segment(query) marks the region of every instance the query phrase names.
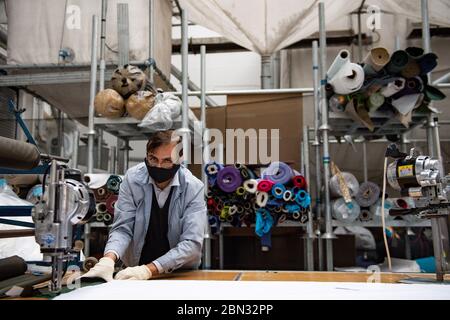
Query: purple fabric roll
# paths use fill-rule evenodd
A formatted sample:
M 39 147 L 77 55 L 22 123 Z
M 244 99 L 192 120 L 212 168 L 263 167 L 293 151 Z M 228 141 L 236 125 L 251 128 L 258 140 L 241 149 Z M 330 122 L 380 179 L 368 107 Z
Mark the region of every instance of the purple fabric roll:
M 236 191 L 238 187 L 242 185 L 242 178 L 240 173 L 239 170 L 232 166 L 228 166 L 219 171 L 217 175 L 217 180 L 216 182 L 218 187 L 223 191 L 229 193 L 234 192 Z
M 437 60 L 438 58 L 436 54 L 432 53 L 427 53 L 418 59 L 418 62 L 421 69 L 421 74 L 423 75 L 428 73 L 432 71 L 437 65 Z
M 269 167 L 262 172 L 262 178 L 270 180 L 276 183 L 287 184 L 294 175 L 293 171 L 290 166 L 282 162 L 272 162 Z

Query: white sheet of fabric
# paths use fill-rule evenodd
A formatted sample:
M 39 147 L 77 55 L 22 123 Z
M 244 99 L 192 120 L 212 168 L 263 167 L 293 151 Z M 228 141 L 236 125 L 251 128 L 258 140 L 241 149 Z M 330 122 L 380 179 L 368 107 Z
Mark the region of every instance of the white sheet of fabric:
M 145 281 L 131 280 L 114 280 L 107 283 L 95 286 L 90 286 L 57 296 L 54 300 L 180 300 L 248 300 L 250 296 L 252 300 L 366 300 L 370 299 L 377 300 L 397 300 L 401 299 L 414 300 L 427 300 L 450 299 L 450 291 L 446 285 L 424 284 L 395 284 L 373 283 L 327 282 L 277 281 L 216 281 L 182 280 L 149 280 Z
M 73 63 L 90 63 L 91 53 L 92 15 L 97 15 L 99 23 L 99 41 L 100 36 L 101 0 L 69 0 L 65 1 L 57 0 L 16 0 L 7 2 L 8 32 L 8 64 L 21 64 L 59 63 L 58 55 L 60 48 L 70 48 L 75 52 Z M 117 3 L 128 3 L 129 23 L 129 57 L 130 61 L 144 60 L 149 57 L 148 45 L 149 37 L 149 0 L 109 0 L 107 5 L 106 28 L 106 41 L 108 48 L 105 53 L 107 61 L 118 61 Z M 166 0 L 155 0 L 155 41 L 157 45 L 155 49 L 155 57 L 159 67 L 166 75 L 170 75 L 170 55 L 172 47 L 171 40 L 171 2 Z
M 262 54 L 270 54 L 280 50 L 317 32 L 319 27 L 318 18 L 318 6 L 319 0 L 306 0 L 302 1 L 294 0 L 249 0 L 245 1 L 235 0 L 180 0 L 180 5 L 188 10 L 188 16 L 189 20 L 218 33 L 232 41 L 252 51 Z M 420 20 L 421 14 L 420 0 L 367 0 L 366 5 L 376 4 L 383 10 L 405 16 L 413 20 Z M 336 0 L 324 0 L 325 6 L 326 27 L 339 24 L 344 25 L 348 18 L 348 14 L 360 6 L 360 2 L 356 1 Z M 445 0 L 430 0 L 429 5 L 430 22 L 446 26 L 450 26 L 450 3 Z
M 85 174 L 84 176 L 84 180 L 91 189 L 96 189 L 106 185 L 107 181 L 111 175 L 109 174 L 105 174 L 99 173 L 101 174 Z M 88 182 L 86 181 L 87 177 L 90 181 Z

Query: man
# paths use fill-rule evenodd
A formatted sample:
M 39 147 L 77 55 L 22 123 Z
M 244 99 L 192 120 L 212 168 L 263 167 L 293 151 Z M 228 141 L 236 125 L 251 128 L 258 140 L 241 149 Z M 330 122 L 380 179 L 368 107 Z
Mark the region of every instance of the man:
M 104 257 L 87 273 L 83 277 L 98 277 L 108 281 L 113 280 L 114 265 L 117 260 L 121 259 L 127 267 L 116 275 L 115 280 L 146 280 L 157 274 L 168 273 L 179 268 L 198 268 L 201 260 L 202 247 L 206 225 L 206 208 L 203 183 L 198 179 L 186 168 L 179 165 L 175 155 L 180 138 L 175 139 L 172 130 L 158 132 L 152 135 L 147 144 L 147 155 L 145 161 L 129 169 L 121 185 L 118 200 L 115 206 L 115 217 L 106 247 Z

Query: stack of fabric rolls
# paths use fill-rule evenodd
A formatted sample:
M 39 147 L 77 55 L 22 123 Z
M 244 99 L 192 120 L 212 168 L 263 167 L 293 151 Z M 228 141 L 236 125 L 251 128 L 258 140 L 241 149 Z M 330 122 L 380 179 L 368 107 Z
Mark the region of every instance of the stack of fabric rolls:
M 96 202 L 96 213 L 93 217 L 93 221 L 102 222 L 106 225 L 109 225 L 113 223 L 114 215 L 114 207 L 117 200 L 120 187 L 122 181 L 122 177 L 118 175 L 102 174 L 87 174 L 83 176 L 86 184 L 93 190 Z
M 445 94 L 430 84 L 427 76 L 437 65 L 437 56 L 433 53 L 424 53 L 424 49 L 413 47 L 396 51 L 391 54 L 384 48 L 379 47 L 371 50 L 360 65 L 350 61 L 350 54 L 348 50 L 341 50 L 327 72 L 327 84 L 326 89 L 331 111 L 338 113 L 344 113 L 373 132 L 376 126 L 373 117 L 373 112 L 378 111 L 396 118 L 404 126 L 408 128 L 412 120 L 413 111 L 425 113 L 430 112 L 428 107 L 431 101 L 445 99 Z
M 260 237 L 264 248 L 271 248 L 270 237 L 272 227 L 288 219 L 297 221 L 301 223 L 306 223 L 308 218 L 307 214 L 312 200 L 306 190 L 306 181 L 303 175 L 296 172 L 288 165 L 282 162 L 273 162 L 258 175 L 246 165 L 238 164 L 226 166 L 213 162 L 206 165 L 204 169 L 208 179 L 208 187 L 207 202 L 211 231 L 214 233 L 218 231 L 221 222 L 228 222 L 235 227 L 255 225 L 255 233 Z

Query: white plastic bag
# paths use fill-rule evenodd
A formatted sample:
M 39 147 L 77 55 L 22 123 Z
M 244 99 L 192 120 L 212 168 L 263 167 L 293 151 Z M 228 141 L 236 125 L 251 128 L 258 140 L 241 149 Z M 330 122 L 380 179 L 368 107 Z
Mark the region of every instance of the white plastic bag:
M 165 130 L 171 129 L 173 125 L 173 120 L 180 116 L 181 112 L 181 107 L 182 103 L 180 99 L 176 96 L 169 92 L 157 94 L 155 98 L 155 104 L 153 108 L 147 113 L 141 122 L 138 126 L 143 127 L 149 128 L 156 131 Z

